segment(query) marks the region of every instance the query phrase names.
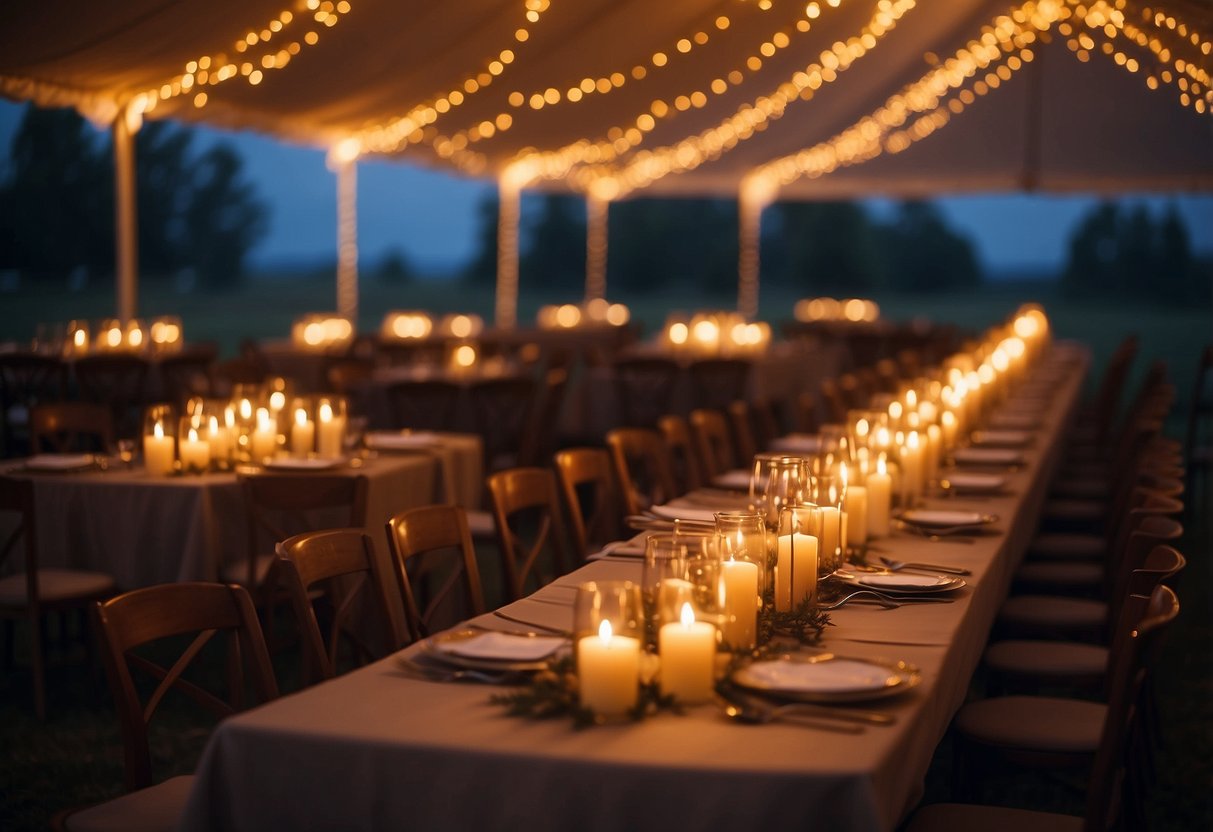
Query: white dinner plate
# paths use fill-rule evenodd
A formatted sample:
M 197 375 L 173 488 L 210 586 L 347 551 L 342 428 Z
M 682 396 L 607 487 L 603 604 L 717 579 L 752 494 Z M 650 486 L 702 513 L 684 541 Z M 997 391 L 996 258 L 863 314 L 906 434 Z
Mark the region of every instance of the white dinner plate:
M 799 654 L 789 654 L 772 659 L 757 661 L 739 668 L 732 676 L 733 682 L 743 687 L 790 699 L 826 702 L 847 702 L 881 698 L 902 693 L 918 684 L 922 677 L 916 667 L 905 663 L 875 659 Z
M 674 507 L 663 505 L 656 505 L 651 507 L 650 511 L 660 517 L 671 520 L 686 520 L 701 523 L 714 524 L 716 511 L 708 509 L 698 509 L 678 506 Z
M 422 642 L 422 648 L 429 658 L 457 666 L 478 669 L 524 671 L 544 669 L 555 654 L 568 645 L 568 640 L 561 637 L 463 629 L 444 632 L 431 637 Z
M 887 594 L 897 594 L 901 595 L 948 592 L 959 589 L 967 585 L 963 578 L 954 575 L 901 573 L 861 573 L 840 571 L 834 573 L 835 577 L 847 584 L 858 587 L 869 587 Z
M 311 471 L 332 469 L 345 462 L 344 458 L 303 458 L 283 457 L 265 461 L 264 467 L 273 470 Z
M 1020 448 L 1029 444 L 1032 439 L 1032 434 L 1024 430 L 998 429 L 975 431 L 971 434 L 970 441 L 974 446 L 990 448 Z
M 998 448 L 968 447 L 958 449 L 953 452 L 953 460 L 958 465 L 979 465 L 1012 466 L 1023 464 L 1024 460 L 1023 455 L 1014 449 Z
M 31 471 L 49 471 L 62 472 L 79 470 L 91 467 L 95 464 L 95 457 L 91 454 L 66 454 L 49 453 L 45 454 L 38 454 L 27 459 L 24 464 L 25 469 Z
M 975 530 L 997 521 L 997 516 L 972 511 L 935 509 L 909 509 L 898 515 L 897 519 L 904 523 L 929 531 L 950 530 Z
M 980 493 L 996 493 L 1002 490 L 1007 484 L 1007 477 L 999 474 L 957 471 L 948 474 L 943 481 L 947 483 L 946 487 L 957 492 Z

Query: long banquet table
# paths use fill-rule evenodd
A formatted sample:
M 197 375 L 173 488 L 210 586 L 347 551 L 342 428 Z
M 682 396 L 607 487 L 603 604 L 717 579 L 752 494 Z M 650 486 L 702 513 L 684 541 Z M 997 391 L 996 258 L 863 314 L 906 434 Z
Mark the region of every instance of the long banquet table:
M 1057 344 L 1028 392 L 1047 401 L 1041 427 L 1018 470 L 1009 471 L 1007 493 L 977 502 L 954 496 L 941 505 L 998 514 L 995 531 L 959 544 L 898 532 L 877 542 L 890 556 L 966 567 L 973 572 L 952 603 L 909 605 L 890 610 L 854 605 L 834 611 L 823 646 L 840 655 L 900 659 L 919 666 L 922 684 L 905 694 L 865 705 L 896 716 L 896 724 L 849 736 L 785 723 L 753 726 L 730 723 L 710 704 L 644 720 L 574 730 L 566 719 L 534 722 L 511 717 L 488 701 L 494 688 L 419 680 L 401 669 L 392 657 L 227 720 L 217 728 L 205 751 L 181 829 L 196 830 L 436 828 L 562 830 L 770 828 L 774 829 L 889 830 L 917 803 L 931 755 L 961 703 L 1001 600 L 1031 535 L 1089 361 L 1084 350 Z M 547 627 L 568 628 L 573 587 L 586 579 L 639 578 L 640 561 L 607 557 L 592 562 L 501 611 L 513 618 Z M 485 628 L 524 631 L 528 628 L 491 613 L 469 623 Z

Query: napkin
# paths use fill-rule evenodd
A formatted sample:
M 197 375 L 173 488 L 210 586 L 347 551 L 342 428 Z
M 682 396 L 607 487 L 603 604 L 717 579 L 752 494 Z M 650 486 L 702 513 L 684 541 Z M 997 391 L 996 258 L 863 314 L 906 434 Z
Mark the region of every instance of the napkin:
M 559 637 L 535 636 L 522 636 L 500 632 L 485 632 L 471 638 L 450 642 L 436 644 L 436 649 L 443 652 L 468 658 L 514 661 L 538 661 L 550 655 L 565 643 L 565 639 Z
M 94 464 L 94 457 L 90 454 L 38 454 L 27 459 L 24 466 L 27 470 L 64 471 L 87 467 Z
M 366 434 L 365 440 L 368 448 L 376 450 L 395 450 L 424 448 L 431 447 L 439 443 L 440 438 L 436 433 L 427 431 L 421 432 L 403 433 L 384 431 L 379 431 Z
M 680 506 L 656 505 L 651 508 L 652 513 L 660 517 L 671 519 L 687 520 L 714 525 L 716 512 L 710 509 L 697 509 Z

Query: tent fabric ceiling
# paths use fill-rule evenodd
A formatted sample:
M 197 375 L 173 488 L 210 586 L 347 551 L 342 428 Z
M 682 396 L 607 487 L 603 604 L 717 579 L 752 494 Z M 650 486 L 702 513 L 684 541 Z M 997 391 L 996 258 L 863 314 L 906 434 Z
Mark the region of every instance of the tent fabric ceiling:
M 667 111 L 616 164 L 719 126 L 741 108 L 769 96 L 839 43 L 853 41 L 883 13 L 898 12 L 891 26 L 807 100 L 797 99 L 734 146 L 687 170 L 646 182 L 650 193 L 682 195 L 735 194 L 752 170 L 840 135 L 931 69 L 931 61 L 953 55 L 999 16 L 1023 4 L 1003 0 L 822 0 L 810 3 L 781 0 L 469 0 L 445 4 L 412 0 L 214 0 L 127 0 L 116 4 L 52 0 L 7 8 L 0 38 L 0 94 L 44 106 L 74 106 L 97 120 L 111 119 L 118 106 L 182 78 L 191 63 L 207 55 L 216 76 L 221 53 L 253 70 L 218 83 L 202 83 L 160 102 L 145 115 L 268 133 L 293 142 L 331 148 L 350 136 L 363 136 L 363 147 L 405 161 L 498 177 L 520 158 L 588 142 L 611 143 L 665 102 Z M 782 197 L 817 198 L 1018 189 L 1111 191 L 1213 189 L 1213 113 L 1183 105 L 1175 85 L 1146 89 L 1147 65 L 1134 74 L 1095 48 L 1084 63 L 1055 31 L 1050 42 L 1034 45 L 1035 60 L 952 116 L 947 126 L 904 150 L 786 183 Z M 1205 0 L 1170 0 L 1162 6 L 1206 41 L 1213 36 L 1213 13 Z M 429 108 L 434 119 L 400 148 L 384 146 L 382 132 L 368 132 Z M 586 180 L 560 175 L 530 184 L 553 189 L 577 188 Z M 1195 46 L 1188 61 L 1206 78 L 1213 70 L 1213 58 Z M 1141 23 L 1144 0 L 1127 0 L 1125 15 Z M 560 101 L 533 108 L 531 99 L 545 94 Z M 254 43 L 239 53 L 233 45 L 251 33 Z M 1165 44 L 1178 41 L 1175 31 L 1159 27 Z M 1208 84 L 1196 84 L 1191 99 L 1208 95 Z M 570 96 L 587 78 L 593 92 Z M 680 95 L 693 102 L 683 110 L 675 106 Z M 1071 0 L 1040 0 L 1059 8 Z

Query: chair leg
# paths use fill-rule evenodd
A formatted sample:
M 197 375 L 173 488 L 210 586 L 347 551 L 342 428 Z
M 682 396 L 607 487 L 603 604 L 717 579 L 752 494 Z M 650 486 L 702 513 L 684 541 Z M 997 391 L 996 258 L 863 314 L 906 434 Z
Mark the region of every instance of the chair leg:
M 39 720 L 46 720 L 45 665 L 45 651 L 43 625 L 41 616 L 30 616 L 30 632 L 31 662 L 33 677 L 35 711 Z

